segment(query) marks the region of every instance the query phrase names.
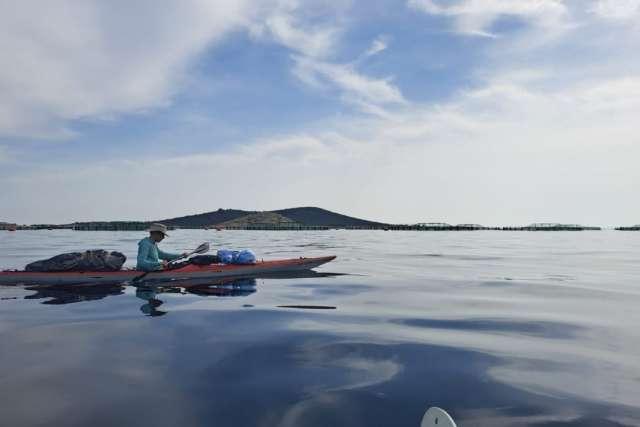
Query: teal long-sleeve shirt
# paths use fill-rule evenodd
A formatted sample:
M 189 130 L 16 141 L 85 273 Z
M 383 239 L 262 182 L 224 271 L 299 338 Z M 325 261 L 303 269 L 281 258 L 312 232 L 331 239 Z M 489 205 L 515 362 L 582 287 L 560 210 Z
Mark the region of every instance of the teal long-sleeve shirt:
M 170 261 L 180 257 L 180 255 L 165 252 L 160 250 L 155 242 L 149 237 L 139 240 L 138 247 L 137 264 L 136 269 L 143 271 L 150 271 L 159 270 L 163 267 L 159 259 Z

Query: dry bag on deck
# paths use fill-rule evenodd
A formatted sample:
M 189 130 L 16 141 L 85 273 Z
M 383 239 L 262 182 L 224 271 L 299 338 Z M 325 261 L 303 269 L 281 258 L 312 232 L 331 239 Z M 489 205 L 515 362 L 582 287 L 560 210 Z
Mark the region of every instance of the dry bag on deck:
M 219 262 L 226 264 L 256 264 L 256 259 L 255 255 L 252 251 L 247 249 L 238 251 L 239 250 L 233 250 L 221 249 L 217 251 L 217 257 L 219 258 Z
M 34 272 L 51 272 L 74 271 L 119 271 L 126 260 L 126 256 L 119 252 L 108 252 L 104 250 L 90 250 L 83 252 L 77 252 L 61 254 L 45 260 L 36 261 L 27 265 L 24 270 Z

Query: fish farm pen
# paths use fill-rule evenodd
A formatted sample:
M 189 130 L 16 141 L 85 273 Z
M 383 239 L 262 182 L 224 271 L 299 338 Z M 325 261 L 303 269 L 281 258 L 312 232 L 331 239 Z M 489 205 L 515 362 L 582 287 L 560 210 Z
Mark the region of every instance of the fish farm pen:
M 463 231 L 486 230 L 497 230 L 501 229 L 497 227 L 493 228 L 475 224 L 462 224 L 454 225 L 443 223 L 417 223 L 419 224 L 405 225 L 401 224 L 397 225 L 392 224 L 384 227 L 371 227 L 367 228 L 357 227 L 345 227 L 348 229 L 371 229 L 393 231 Z
M 390 225 L 382 227 L 378 226 L 364 227 L 338 227 L 340 228 L 354 230 L 380 230 L 403 231 L 466 231 L 487 230 L 510 231 L 574 231 L 597 230 L 601 230 L 601 227 L 584 226 L 575 224 L 541 223 L 537 223 L 526 226 L 510 227 L 488 227 L 477 224 L 461 224 L 453 225 L 445 223 L 420 223 L 409 225 Z
M 80 222 L 72 224 L 72 229 L 78 231 L 143 231 L 148 229 L 151 223 L 143 222 L 115 221 L 112 222 Z
M 623 231 L 640 231 L 640 224 L 636 225 L 627 227 L 617 227 L 616 230 Z
M 63 225 L 55 224 L 43 224 L 21 225 L 16 225 L 14 224 L 6 227 L 0 226 L 0 230 L 7 230 L 11 231 L 24 230 L 51 230 L 68 229 L 72 229 L 72 226 L 67 224 Z
M 502 230 L 507 231 L 574 231 L 597 230 L 601 230 L 601 227 L 584 226 L 576 224 L 543 223 L 535 223 L 527 226 L 521 227 L 502 227 Z

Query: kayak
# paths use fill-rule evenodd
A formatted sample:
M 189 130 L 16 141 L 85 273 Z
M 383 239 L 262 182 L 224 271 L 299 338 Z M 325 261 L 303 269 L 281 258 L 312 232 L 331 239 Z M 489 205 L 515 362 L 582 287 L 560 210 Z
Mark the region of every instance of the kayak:
M 259 261 L 254 264 L 241 265 L 229 264 L 196 265 L 190 264 L 180 268 L 169 270 L 155 271 L 147 273 L 133 269 L 126 269 L 110 272 L 46 272 L 0 271 L 0 284 L 6 285 L 55 284 L 106 283 L 121 283 L 133 281 L 142 282 L 207 279 L 278 273 L 309 270 L 331 261 L 337 257 L 333 256 L 323 256 L 325 257 L 287 259 L 266 261 Z

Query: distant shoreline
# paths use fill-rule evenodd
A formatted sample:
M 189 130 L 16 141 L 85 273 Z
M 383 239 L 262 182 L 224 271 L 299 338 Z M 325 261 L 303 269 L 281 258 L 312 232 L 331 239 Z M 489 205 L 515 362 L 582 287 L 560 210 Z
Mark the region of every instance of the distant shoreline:
M 513 227 L 468 227 L 460 226 L 438 227 L 429 227 L 406 225 L 392 225 L 387 227 L 367 227 L 315 226 L 285 227 L 262 226 L 232 227 L 219 228 L 215 227 L 170 227 L 171 230 L 200 230 L 223 231 L 321 231 L 338 230 L 361 231 L 429 231 L 439 232 L 450 231 L 522 231 L 545 232 L 558 232 L 565 231 L 569 232 L 613 230 L 620 231 L 640 231 L 640 226 L 626 227 L 618 227 L 609 229 L 600 227 L 565 226 L 551 227 L 537 227 L 533 226 Z M 104 226 L 77 227 L 62 225 L 45 226 L 41 225 L 25 225 L 10 229 L 0 226 L 0 230 L 17 231 L 36 230 L 34 231 L 62 230 L 85 231 L 146 231 L 148 228 L 135 228 Z
M 297 207 L 271 211 L 248 211 L 236 209 L 222 209 L 198 214 L 153 221 L 91 221 L 62 224 L 42 224 L 22 225 L 0 221 L 0 230 L 39 230 L 70 229 L 78 231 L 143 231 L 148 229 L 151 223 L 160 222 L 172 229 L 206 229 L 284 231 L 316 231 L 336 229 L 355 230 L 420 231 L 468 231 L 489 230 L 512 231 L 573 231 L 602 230 L 602 227 L 577 224 L 553 223 L 534 223 L 522 226 L 485 226 L 478 224 L 450 224 L 442 222 L 422 222 L 411 224 L 392 224 L 362 219 L 334 212 L 317 207 Z M 615 227 L 615 230 L 626 231 L 640 231 L 640 225 Z

